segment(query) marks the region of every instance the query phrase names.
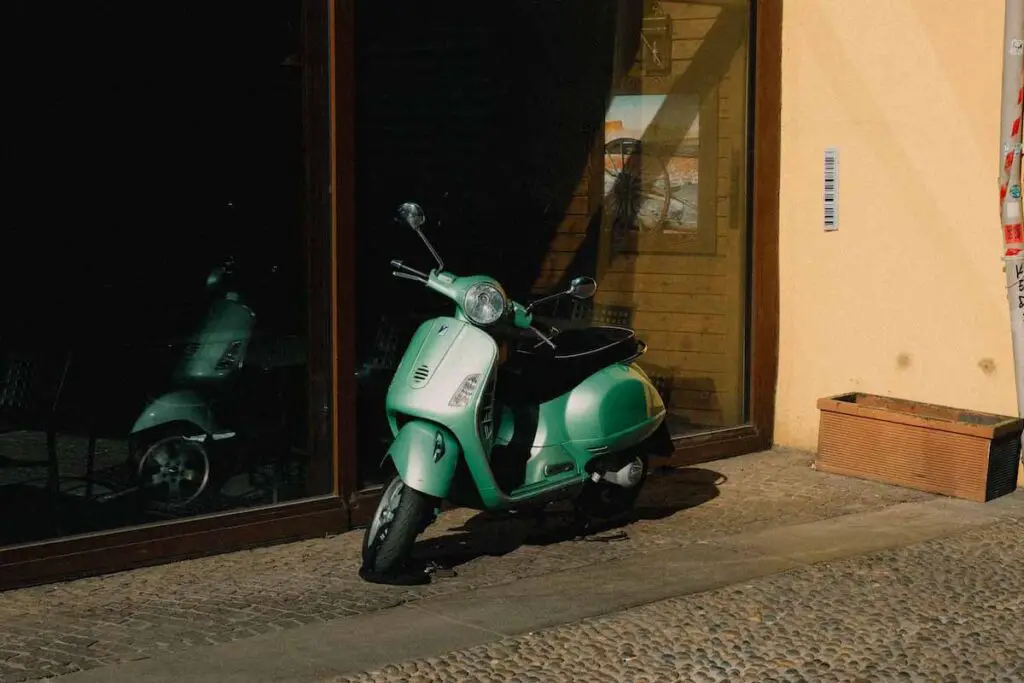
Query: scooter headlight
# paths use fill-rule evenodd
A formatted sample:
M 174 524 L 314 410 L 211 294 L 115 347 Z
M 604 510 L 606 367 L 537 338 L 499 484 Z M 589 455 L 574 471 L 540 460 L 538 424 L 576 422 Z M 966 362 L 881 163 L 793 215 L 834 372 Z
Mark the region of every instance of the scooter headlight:
M 463 304 L 462 309 L 472 322 L 478 325 L 491 325 L 498 321 L 505 313 L 506 301 L 504 294 L 496 285 L 486 282 L 481 282 L 470 287 L 466 294 Z

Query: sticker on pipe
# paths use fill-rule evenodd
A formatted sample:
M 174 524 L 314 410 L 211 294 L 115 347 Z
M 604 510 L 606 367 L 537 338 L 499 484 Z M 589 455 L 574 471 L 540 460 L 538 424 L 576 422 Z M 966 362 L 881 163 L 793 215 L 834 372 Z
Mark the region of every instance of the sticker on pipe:
M 1014 199 L 1020 199 L 1022 195 L 1021 186 L 1019 185 L 1013 185 L 1009 191 L 1010 196 Z
M 1024 229 L 1020 223 L 1004 225 L 1004 243 L 1009 244 L 1019 244 L 1024 243 Z
M 1009 53 L 1010 55 L 1017 56 L 1024 55 L 1024 40 L 1018 39 L 1013 39 L 1010 44 Z

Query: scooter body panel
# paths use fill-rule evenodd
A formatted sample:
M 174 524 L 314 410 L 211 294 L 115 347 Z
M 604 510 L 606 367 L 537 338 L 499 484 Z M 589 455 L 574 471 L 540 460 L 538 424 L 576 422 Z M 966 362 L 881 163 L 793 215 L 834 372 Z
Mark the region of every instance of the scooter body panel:
M 242 367 L 255 323 L 255 314 L 244 304 L 232 297 L 215 300 L 211 305 L 202 324 L 197 332 L 187 345 L 182 359 L 175 371 L 175 381 L 179 383 L 223 380 Z
M 210 402 L 198 393 L 191 390 L 178 390 L 165 393 L 150 402 L 136 420 L 131 431 L 133 435 L 172 423 L 192 423 L 214 438 L 227 438 L 233 435 L 223 430 L 215 418 Z
M 496 485 L 488 463 L 488 458 L 494 437 L 493 390 L 498 351 L 496 343 L 490 335 L 469 323 L 453 317 L 440 317 L 425 322 L 418 328 L 397 368 L 387 394 L 386 409 L 392 432 L 398 438 L 409 424 L 419 421 L 445 428 L 455 439 L 485 508 L 502 507 L 502 496 Z M 445 477 L 453 481 L 458 458 L 444 457 L 434 463 L 432 454 L 417 456 L 413 453 L 398 454 L 394 444 L 388 454 L 394 462 L 406 485 L 416 489 L 416 480 L 437 492 L 446 486 L 439 481 Z M 420 438 L 403 437 L 407 448 L 417 443 L 415 453 L 424 453 Z M 430 461 L 412 465 L 414 459 Z M 431 454 L 435 436 L 431 434 Z M 437 495 L 430 491 L 422 490 L 429 495 Z
M 539 447 L 571 442 L 583 448 L 623 448 L 642 440 L 657 428 L 665 413 L 664 403 L 654 386 L 640 368 L 634 364 L 613 364 L 597 371 L 567 393 L 540 406 L 539 426 L 534 446 Z
M 438 424 L 422 420 L 412 420 L 404 424 L 398 432 L 388 452 L 403 482 L 411 488 L 441 499 L 446 498 L 450 491 L 461 452 L 460 446 L 454 435 L 446 428 Z
M 399 422 L 403 416 L 428 420 L 446 426 L 462 440 L 477 430 L 477 410 L 486 387 L 491 380 L 498 353 L 497 346 L 491 336 L 470 324 L 451 317 L 439 317 L 422 324 L 415 334 L 397 368 L 387 393 L 386 410 L 393 434 L 397 435 Z M 464 385 L 473 387 L 464 400 L 457 400 L 456 395 Z
M 642 369 L 634 364 L 613 364 L 597 371 L 567 393 L 539 406 L 537 426 L 522 490 L 528 490 L 550 481 L 561 481 L 586 474 L 586 466 L 592 459 L 627 449 L 644 441 L 658 429 L 665 417 L 665 407 L 661 397 Z M 503 434 L 510 429 L 504 424 L 500 430 Z
M 388 453 L 406 485 L 442 499 L 451 495 L 459 456 L 464 459 L 479 501 L 485 509 L 502 509 L 554 490 L 581 483 L 589 476 L 586 466 L 592 459 L 634 446 L 653 434 L 665 417 L 663 400 L 642 370 L 634 364 L 615 364 L 599 370 L 565 394 L 538 406 L 537 424 L 522 486 L 507 494 L 497 485 L 489 462 L 494 442 L 507 443 L 514 435 L 515 414 L 503 407 L 495 426 L 494 381 L 498 351 L 492 336 L 455 317 L 442 317 L 423 323 L 414 335 L 390 385 L 386 402 L 388 419 L 396 439 Z

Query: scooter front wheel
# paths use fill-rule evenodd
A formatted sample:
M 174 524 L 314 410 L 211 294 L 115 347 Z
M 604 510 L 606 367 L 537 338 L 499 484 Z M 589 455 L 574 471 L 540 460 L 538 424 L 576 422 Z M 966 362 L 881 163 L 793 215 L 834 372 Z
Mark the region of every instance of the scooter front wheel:
M 171 435 L 157 440 L 146 446 L 137 465 L 137 477 L 148 499 L 174 507 L 182 507 L 196 500 L 207 488 L 210 478 L 210 459 L 203 443 L 182 435 Z
M 362 554 L 363 572 L 376 575 L 392 575 L 406 568 L 416 536 L 429 524 L 436 503 L 433 498 L 405 485 L 399 476 L 395 476 L 384 491 L 373 517 L 365 533 Z

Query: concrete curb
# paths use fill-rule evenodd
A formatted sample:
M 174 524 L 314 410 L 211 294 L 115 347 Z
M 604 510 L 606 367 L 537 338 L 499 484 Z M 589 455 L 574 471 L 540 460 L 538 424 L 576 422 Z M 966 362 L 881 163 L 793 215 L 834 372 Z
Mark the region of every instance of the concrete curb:
M 308 683 L 473 646 L 528 632 L 615 612 L 664 599 L 707 591 L 821 562 L 836 560 L 915 544 L 952 535 L 1009 518 L 1024 518 L 1024 493 L 1020 492 L 984 505 L 948 499 L 896 505 L 886 509 L 696 543 L 598 565 L 531 578 L 457 594 L 429 598 L 392 609 L 198 649 L 186 656 L 170 655 L 61 676 L 61 683 L 119 682 L 124 681 L 223 683 L 262 681 L 278 683 Z

